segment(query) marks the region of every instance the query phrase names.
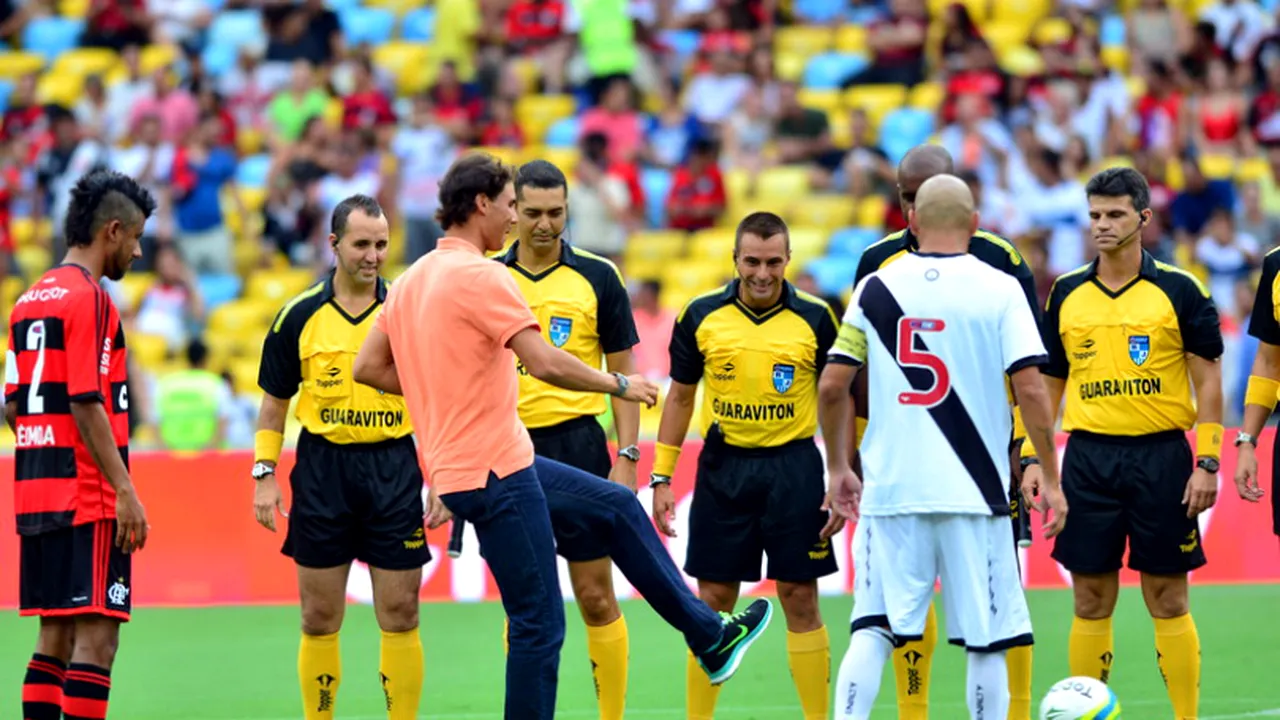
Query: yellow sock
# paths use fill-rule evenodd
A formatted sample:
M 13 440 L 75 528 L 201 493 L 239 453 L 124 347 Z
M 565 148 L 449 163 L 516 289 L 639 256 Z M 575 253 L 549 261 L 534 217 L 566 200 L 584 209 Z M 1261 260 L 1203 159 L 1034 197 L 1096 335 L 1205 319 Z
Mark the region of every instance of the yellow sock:
M 334 716 L 334 706 L 341 679 L 341 666 L 338 633 L 319 636 L 303 634 L 299 650 L 298 669 L 303 701 L 304 720 L 332 720 Z
M 1068 653 L 1071 675 L 1097 678 L 1105 683 L 1109 681 L 1110 671 L 1113 659 L 1113 645 L 1112 622 L 1111 617 L 1100 619 L 1087 619 L 1075 617 L 1071 628 Z
M 629 637 L 625 617 L 621 617 L 608 625 L 597 627 L 587 626 L 588 654 L 591 661 L 601 720 L 622 720 L 624 715 L 628 676 Z
M 395 633 L 382 632 L 380 663 L 381 681 L 386 700 L 388 720 L 413 720 L 417 718 L 423 684 L 424 668 L 423 651 L 419 632 L 417 628 L 410 631 Z
M 823 626 L 819 629 L 803 633 L 787 632 L 788 657 L 792 678 L 798 692 L 802 710 L 805 720 L 824 720 L 828 717 L 831 656 L 827 629 Z
M 509 618 L 504 616 L 504 625 L 502 639 L 503 641 L 504 655 L 509 654 Z
M 686 703 L 688 720 L 713 720 L 715 708 L 720 690 L 720 686 L 712 686 L 708 676 L 690 650 L 687 658 L 686 681 Z
M 1031 702 L 1033 646 L 1027 645 L 1010 648 L 1006 654 L 1007 672 L 1010 697 L 1008 720 L 1031 720 Z
M 938 638 L 936 611 L 931 603 L 922 640 L 910 642 L 894 651 L 893 660 L 896 682 L 899 716 L 901 720 L 928 720 L 928 692 L 931 662 Z
M 1198 717 L 1198 706 L 1201 664 L 1200 645 L 1197 629 L 1192 617 L 1189 613 L 1178 617 L 1167 619 L 1155 618 L 1155 642 L 1159 667 L 1166 684 L 1176 720 L 1193 720 Z

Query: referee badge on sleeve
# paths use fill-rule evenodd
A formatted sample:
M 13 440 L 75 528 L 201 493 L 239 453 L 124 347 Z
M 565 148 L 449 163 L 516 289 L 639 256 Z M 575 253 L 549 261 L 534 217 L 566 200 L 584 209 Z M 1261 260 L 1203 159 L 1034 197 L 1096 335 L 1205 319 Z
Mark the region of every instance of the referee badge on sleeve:
M 774 364 L 772 372 L 772 381 L 774 389 L 779 393 L 784 394 L 792 387 L 794 380 L 795 366 L 786 364 Z
M 1128 344 L 1129 356 L 1135 365 L 1142 366 L 1148 358 L 1150 353 L 1150 339 L 1148 335 L 1131 335 L 1128 339 Z
M 558 348 L 564 346 L 569 339 L 572 331 L 572 320 L 569 318 L 551 316 L 548 328 L 549 337 L 553 345 Z

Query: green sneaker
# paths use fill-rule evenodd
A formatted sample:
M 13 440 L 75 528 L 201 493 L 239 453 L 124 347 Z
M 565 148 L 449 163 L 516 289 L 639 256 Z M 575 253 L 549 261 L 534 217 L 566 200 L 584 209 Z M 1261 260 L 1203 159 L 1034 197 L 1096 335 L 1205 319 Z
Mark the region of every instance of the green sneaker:
M 723 634 L 715 646 L 698 656 L 699 663 L 707 674 L 713 686 L 722 684 L 735 674 L 748 648 L 762 633 L 768 625 L 772 616 L 772 606 L 768 599 L 762 598 L 754 601 L 744 610 L 735 614 L 721 613 L 723 620 Z

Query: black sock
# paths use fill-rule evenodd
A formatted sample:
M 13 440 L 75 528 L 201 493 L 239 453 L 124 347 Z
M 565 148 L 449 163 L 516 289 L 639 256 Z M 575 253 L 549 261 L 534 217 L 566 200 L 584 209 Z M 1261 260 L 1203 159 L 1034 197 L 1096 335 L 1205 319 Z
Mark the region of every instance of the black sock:
M 22 691 L 23 720 L 59 720 L 61 715 L 61 704 L 66 671 L 66 665 L 59 659 L 49 656 L 35 653 L 28 665 Z
M 106 720 L 110 688 L 110 671 L 93 665 L 72 662 L 68 669 L 64 692 L 63 707 L 65 720 Z

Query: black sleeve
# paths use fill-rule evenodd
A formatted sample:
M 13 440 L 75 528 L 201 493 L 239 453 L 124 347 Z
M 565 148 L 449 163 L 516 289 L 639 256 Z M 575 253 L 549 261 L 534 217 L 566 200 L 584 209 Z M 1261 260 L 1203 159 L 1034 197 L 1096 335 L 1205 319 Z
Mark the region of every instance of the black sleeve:
M 1013 266 L 1010 273 L 1018 282 L 1029 305 L 1038 327 L 1042 327 L 1044 322 L 1044 315 L 1038 296 L 1033 270 L 1025 260 Z
M 686 308 L 675 323 L 669 347 L 671 379 L 682 384 L 692 385 L 697 384 L 702 377 L 705 364 L 703 355 L 697 343 L 696 332 L 700 317 L 693 312 L 694 308 L 691 306 Z
M 826 364 L 830 350 L 834 344 L 838 333 L 838 326 L 833 312 L 829 307 L 824 305 L 821 309 L 821 314 L 817 323 L 816 332 L 817 345 L 815 361 L 815 373 L 820 376 Z
M 1248 327 L 1249 334 L 1263 342 L 1273 345 L 1280 345 L 1280 324 L 1277 320 L 1276 309 L 1275 287 L 1280 266 L 1280 253 L 1273 253 L 1266 257 L 1263 264 L 1263 271 L 1255 297 L 1254 304 Z
M 1177 304 L 1179 326 L 1182 337 L 1184 351 L 1209 360 L 1217 360 L 1223 355 L 1224 348 L 1219 315 L 1216 307 L 1207 289 L 1198 281 L 1188 277 L 1183 284 L 1181 303 Z
M 275 398 L 290 399 L 296 394 L 302 379 L 299 340 L 306 319 L 299 320 L 298 316 L 303 314 L 301 308 L 286 306 L 273 322 L 264 341 L 260 364 L 258 384 L 263 391 Z
M 1062 302 L 1067 294 L 1062 291 L 1060 283 L 1055 283 L 1050 295 L 1041 325 L 1042 333 L 1042 339 L 1048 355 L 1048 361 L 1041 368 L 1043 374 L 1064 380 L 1069 374 L 1069 364 L 1061 338 L 1060 331 L 1060 313 Z
M 628 294 L 620 276 L 610 267 L 596 283 L 596 289 L 598 308 L 598 330 L 603 353 L 608 354 L 627 350 L 640 343 Z

